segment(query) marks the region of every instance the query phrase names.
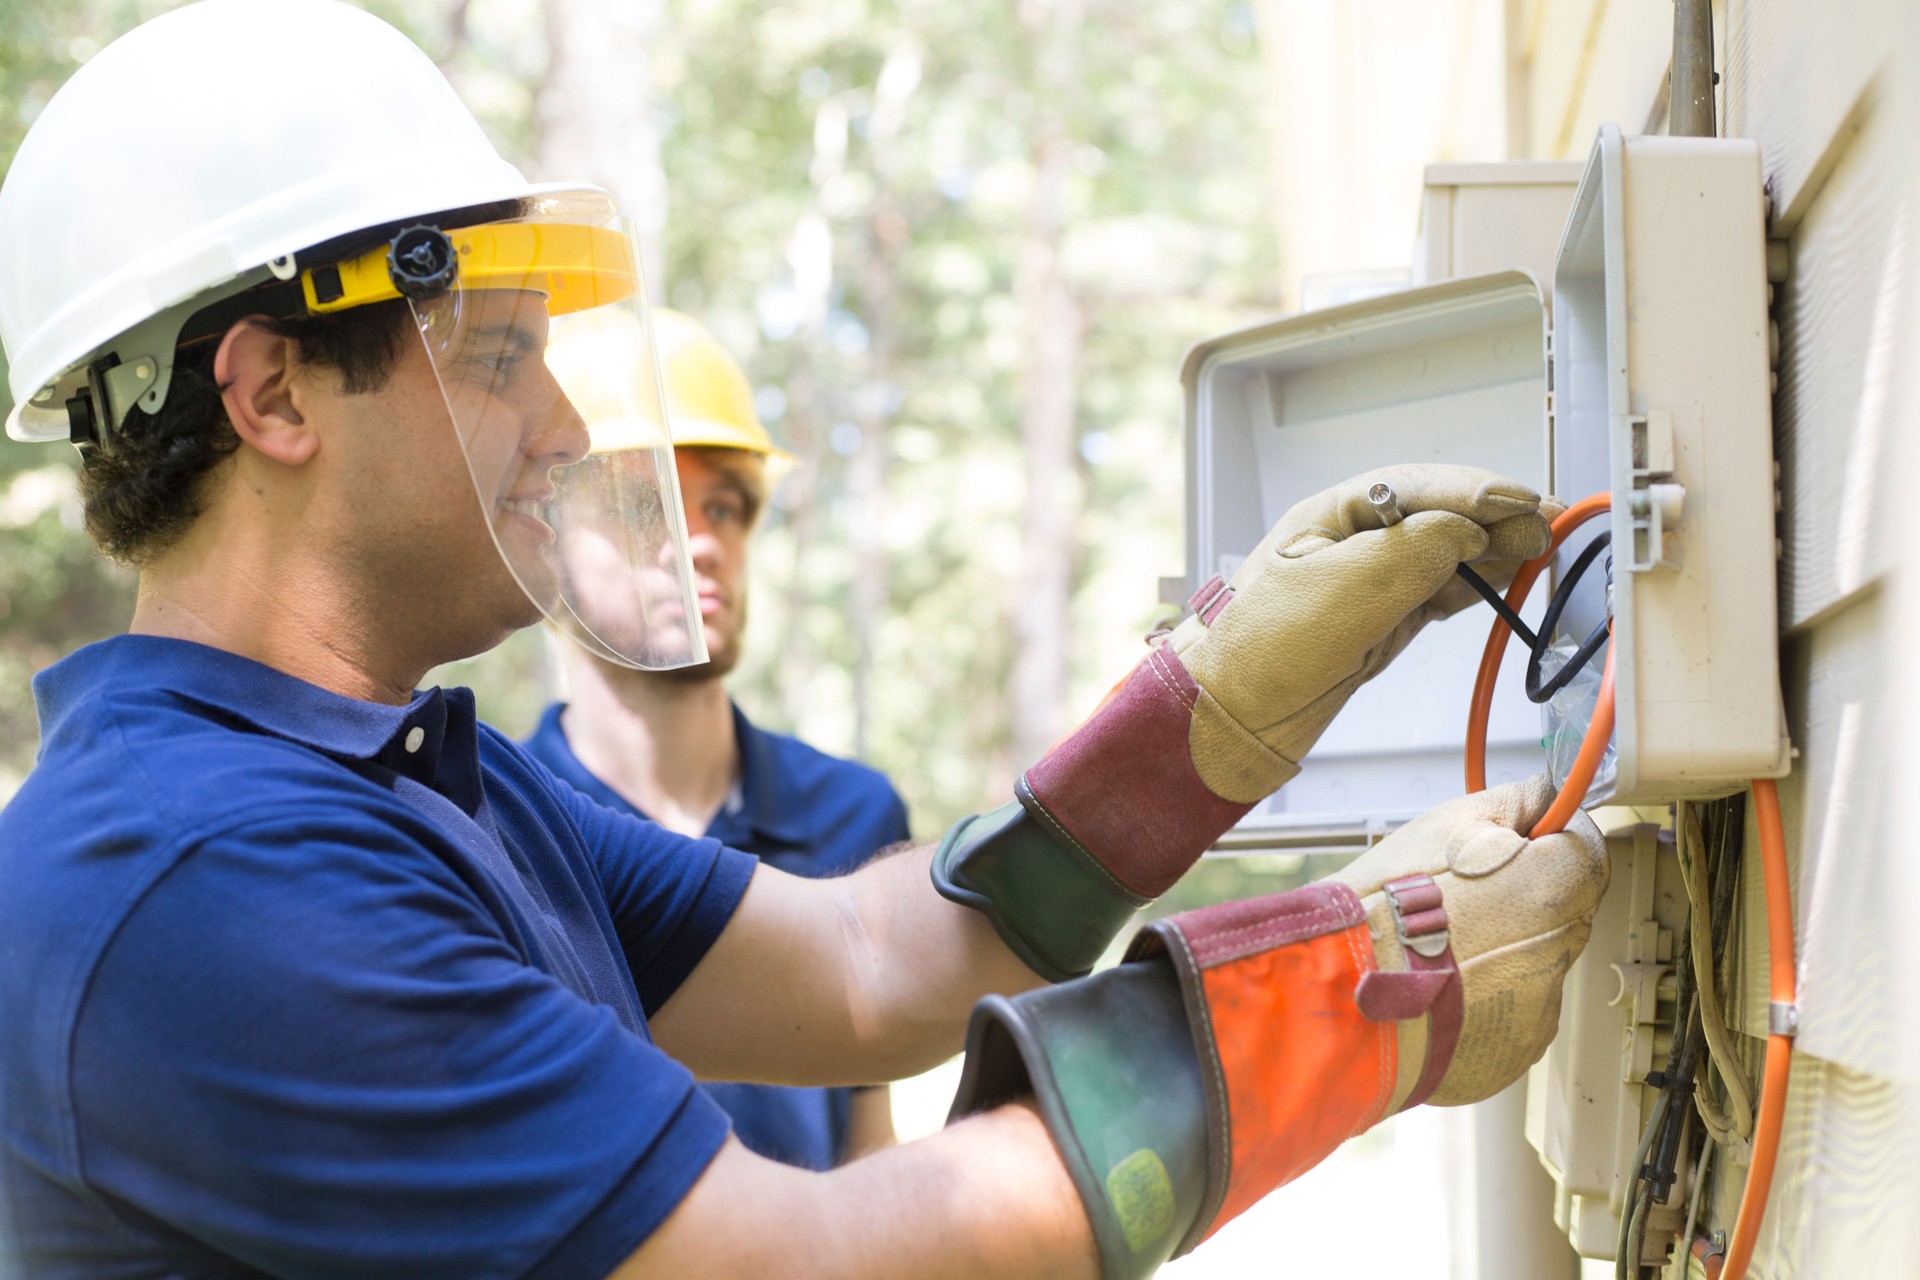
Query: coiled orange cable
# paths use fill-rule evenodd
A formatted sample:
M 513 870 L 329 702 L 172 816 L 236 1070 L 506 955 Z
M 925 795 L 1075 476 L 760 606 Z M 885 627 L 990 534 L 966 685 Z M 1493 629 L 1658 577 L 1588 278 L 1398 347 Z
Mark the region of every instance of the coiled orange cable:
M 1790 1075 L 1793 1036 L 1769 1032 L 1749 1170 L 1719 1280 L 1744 1280 L 1767 1205 L 1778 1156 Z M 1770 1001 L 1792 1009 L 1797 998 L 1791 900 L 1783 824 L 1775 781 L 1757 778 L 1752 785 L 1760 844 L 1769 941 Z M 1612 733 L 1615 719 L 1614 652 L 1611 632 L 1595 709 L 1568 779 L 1529 836 L 1534 839 L 1561 831 L 1586 795 Z M 1496 617 L 1477 676 L 1470 710 L 1465 757 L 1467 788 L 1471 793 L 1486 789 L 1485 748 L 1493 689 L 1511 628 Z M 1554 521 L 1549 550 L 1517 571 L 1505 599 L 1516 613 L 1567 535 L 1610 508 L 1610 496 L 1604 493 L 1581 499 Z
M 1593 715 L 1568 778 L 1545 815 L 1528 834 L 1532 839 L 1562 831 L 1590 787 L 1612 734 L 1615 718 L 1614 655 L 1611 629 L 1601 683 Z M 1465 758 L 1467 791 L 1476 792 L 1486 788 L 1485 752 L 1492 697 L 1502 657 L 1512 629 L 1497 617 L 1485 648 L 1474 687 L 1467 732 Z M 1517 612 L 1563 542 L 1574 530 L 1610 509 L 1610 494 L 1597 492 L 1575 503 L 1552 522 L 1550 547 L 1542 556 L 1521 564 L 1504 599 Z

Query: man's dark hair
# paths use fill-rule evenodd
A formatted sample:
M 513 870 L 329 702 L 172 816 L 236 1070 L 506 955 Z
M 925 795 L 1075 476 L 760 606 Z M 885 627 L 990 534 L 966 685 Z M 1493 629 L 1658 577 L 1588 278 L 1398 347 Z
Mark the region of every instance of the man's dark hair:
M 87 448 L 78 476 L 88 535 L 102 555 L 135 567 L 143 566 L 175 544 L 203 511 L 205 480 L 212 470 L 239 447 L 239 439 L 227 417 L 212 367 L 219 340 L 210 340 L 180 350 L 165 403 L 153 415 L 134 407 L 105 448 Z M 249 321 L 296 343 L 303 362 L 338 372 L 344 393 L 361 394 L 383 388 L 399 356 L 409 314 L 405 303 L 394 299 L 329 315 Z

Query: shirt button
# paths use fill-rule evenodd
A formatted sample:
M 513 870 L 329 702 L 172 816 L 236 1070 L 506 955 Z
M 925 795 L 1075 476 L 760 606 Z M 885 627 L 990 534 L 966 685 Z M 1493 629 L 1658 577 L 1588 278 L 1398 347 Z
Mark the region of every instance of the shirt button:
M 423 727 L 415 726 L 409 730 L 404 740 L 404 748 L 409 754 L 417 752 L 425 741 L 425 731 Z

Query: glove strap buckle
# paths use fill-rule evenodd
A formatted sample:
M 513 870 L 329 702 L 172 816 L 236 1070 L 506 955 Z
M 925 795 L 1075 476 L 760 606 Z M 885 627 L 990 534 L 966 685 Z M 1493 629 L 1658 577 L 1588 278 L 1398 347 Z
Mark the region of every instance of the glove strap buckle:
M 1191 595 L 1188 601 L 1188 608 L 1205 624 L 1210 625 L 1218 615 L 1235 596 L 1234 590 L 1221 575 L 1216 574 Z
M 1431 877 L 1423 874 L 1387 883 L 1382 887 L 1392 905 L 1398 939 L 1406 950 L 1427 959 L 1437 959 L 1450 949 L 1449 920 L 1443 904 L 1441 891 Z M 1452 967 L 1450 958 L 1446 967 Z
M 1429 1034 L 1425 1061 L 1418 1081 L 1401 1110 L 1424 1103 L 1444 1077 L 1456 1047 L 1464 1016 L 1464 1002 L 1457 964 L 1450 948 L 1449 922 L 1441 891 L 1432 877 L 1421 873 L 1383 885 L 1393 909 L 1397 933 L 1405 951 L 1409 974 L 1419 974 L 1441 983 L 1427 1011 Z

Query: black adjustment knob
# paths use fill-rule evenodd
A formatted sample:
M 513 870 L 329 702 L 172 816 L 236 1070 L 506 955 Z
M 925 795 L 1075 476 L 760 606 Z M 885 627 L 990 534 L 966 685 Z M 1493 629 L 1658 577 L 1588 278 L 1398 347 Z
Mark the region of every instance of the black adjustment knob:
M 429 225 L 418 225 L 401 230 L 390 242 L 388 260 L 389 274 L 397 290 L 405 297 L 418 299 L 441 295 L 452 287 L 457 275 L 457 257 L 450 239 L 442 230 Z

